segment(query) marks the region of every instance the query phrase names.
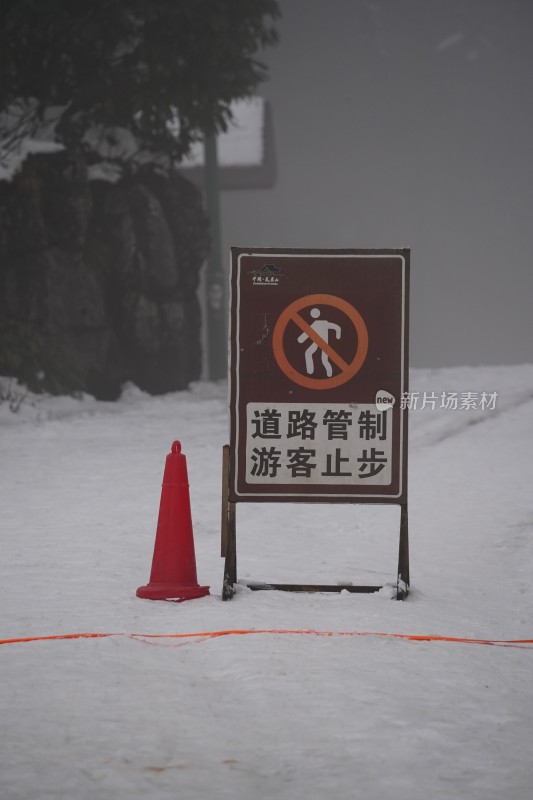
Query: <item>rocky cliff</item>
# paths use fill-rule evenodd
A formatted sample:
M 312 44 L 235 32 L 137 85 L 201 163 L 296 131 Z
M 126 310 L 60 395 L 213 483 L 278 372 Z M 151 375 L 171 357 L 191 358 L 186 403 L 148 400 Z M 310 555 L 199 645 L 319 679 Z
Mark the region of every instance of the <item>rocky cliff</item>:
M 200 310 L 197 295 L 200 269 L 209 248 L 208 226 L 199 191 L 179 174 L 158 172 L 154 167 L 143 168 L 133 177 L 122 177 L 116 184 L 101 180 L 89 181 L 83 158 L 66 152 L 29 156 L 12 182 L 0 182 L 0 374 L 17 376 L 32 388 L 56 392 L 83 390 L 103 399 L 117 398 L 122 383 L 129 380 L 150 393 L 160 393 L 183 388 L 201 375 Z

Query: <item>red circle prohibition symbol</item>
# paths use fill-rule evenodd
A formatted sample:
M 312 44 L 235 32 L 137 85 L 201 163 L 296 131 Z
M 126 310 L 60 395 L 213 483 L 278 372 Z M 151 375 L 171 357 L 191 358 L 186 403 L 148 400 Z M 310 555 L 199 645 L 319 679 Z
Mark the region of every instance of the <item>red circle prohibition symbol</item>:
M 285 375 L 295 383 L 306 388 L 318 390 L 332 389 L 345 383 L 355 376 L 365 361 L 368 350 L 368 333 L 366 325 L 361 315 L 351 304 L 339 297 L 327 294 L 312 294 L 300 298 L 292 303 L 283 310 L 276 323 L 273 334 L 273 351 L 277 364 Z M 301 316 L 300 311 L 309 306 L 328 305 L 338 309 L 344 313 L 353 325 L 357 334 L 357 349 L 352 361 L 348 363 Z M 339 368 L 340 372 L 332 377 L 322 378 L 314 378 L 297 371 L 289 361 L 285 352 L 283 339 L 289 321 L 294 322 L 321 351 Z

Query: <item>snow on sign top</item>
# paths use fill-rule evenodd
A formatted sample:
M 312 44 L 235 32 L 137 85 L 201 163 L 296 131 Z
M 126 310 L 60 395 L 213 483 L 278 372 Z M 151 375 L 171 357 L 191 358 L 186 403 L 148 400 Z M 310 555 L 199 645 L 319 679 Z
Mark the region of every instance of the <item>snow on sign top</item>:
M 232 248 L 230 485 L 231 500 L 323 500 L 343 502 L 407 502 L 407 414 L 399 401 L 408 388 L 408 304 L 409 250 L 290 250 Z

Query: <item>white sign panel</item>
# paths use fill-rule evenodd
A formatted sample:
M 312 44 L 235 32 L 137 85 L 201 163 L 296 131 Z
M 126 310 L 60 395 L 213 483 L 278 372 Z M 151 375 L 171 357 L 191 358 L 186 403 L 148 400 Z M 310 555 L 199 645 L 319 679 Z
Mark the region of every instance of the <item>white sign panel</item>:
M 254 403 L 247 403 L 246 446 L 246 481 L 251 484 L 264 486 L 291 483 L 306 485 L 373 485 L 386 486 L 391 483 L 393 417 L 389 410 L 380 410 L 373 404 L 319 403 Z

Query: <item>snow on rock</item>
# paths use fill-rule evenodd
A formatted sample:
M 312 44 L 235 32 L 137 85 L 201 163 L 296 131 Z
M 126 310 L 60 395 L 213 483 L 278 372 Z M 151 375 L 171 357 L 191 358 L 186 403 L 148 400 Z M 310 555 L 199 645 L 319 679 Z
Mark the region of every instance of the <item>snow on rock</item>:
M 36 153 L 52 153 L 62 151 L 65 146 L 55 141 L 55 128 L 62 112 L 62 107 L 50 107 L 47 111 L 44 119 L 38 126 L 35 121 L 35 103 L 29 103 L 28 105 L 16 104 L 6 111 L 0 112 L 0 130 L 4 135 L 0 140 L 0 180 L 10 181 L 19 170 L 28 155 Z M 7 132 L 13 129 L 27 132 L 18 142 L 11 144 Z

